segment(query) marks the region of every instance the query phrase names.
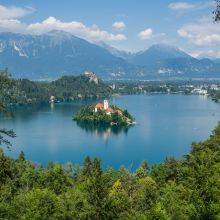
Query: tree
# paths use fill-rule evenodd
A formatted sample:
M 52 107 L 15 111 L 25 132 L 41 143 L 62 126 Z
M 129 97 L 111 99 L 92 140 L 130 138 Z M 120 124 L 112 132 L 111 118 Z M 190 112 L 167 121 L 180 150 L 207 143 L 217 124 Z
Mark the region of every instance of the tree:
M 114 214 L 114 218 L 120 218 L 122 214 L 127 215 L 123 213 L 125 213 L 129 211 L 131 207 L 130 208 L 131 204 L 130 199 L 127 193 L 124 189 L 120 181 L 121 180 L 117 180 L 113 185 L 111 189 L 109 194 L 109 198 L 111 202 L 112 208 L 112 210 Z
M 139 178 L 143 178 L 147 176 L 149 171 L 149 167 L 147 162 L 145 159 L 141 164 L 139 168 L 136 170 L 135 175 Z
M 181 184 L 177 184 L 173 181 L 169 181 L 165 186 L 161 188 L 160 196 L 159 200 L 160 202 L 165 208 L 171 219 L 198 219 L 196 209 L 193 204 L 191 200 L 192 196 L 194 196 L 195 192 L 194 192 L 185 186 L 185 187 Z
M 157 198 L 158 196 L 157 185 L 155 181 L 150 177 L 146 177 L 142 179 L 140 179 L 137 183 L 136 188 L 133 196 L 134 200 L 134 205 L 138 211 L 143 212 L 145 212 L 151 209 L 156 203 Z
M 0 113 L 7 114 L 8 114 L 6 106 L 6 103 L 5 103 L 7 99 L 10 99 L 8 95 L 8 91 L 11 86 L 12 86 L 12 82 L 7 71 L 7 70 L 0 72 Z M 11 145 L 10 141 L 8 141 L 7 137 L 11 138 L 13 138 L 16 136 L 14 132 L 12 130 L 8 130 L 3 128 L 0 128 L 0 147 L 1 145 L 5 145 L 9 148 Z
M 107 195 L 108 197 L 107 188 L 107 184 L 103 175 L 103 172 L 101 166 L 101 162 L 99 159 L 95 158 L 92 162 L 92 169 L 91 176 L 88 176 L 85 181 L 85 188 L 86 190 L 88 203 L 92 206 L 92 210 L 93 212 L 90 217 L 92 219 L 106 219 L 108 214 L 106 210 L 107 208 Z
M 213 12 L 214 16 L 214 20 L 215 22 L 219 22 L 220 20 L 220 0 L 216 0 L 216 10 Z
M 66 192 L 60 196 L 62 203 L 64 207 L 64 212 L 61 219 L 70 219 L 68 220 L 75 219 L 88 219 L 90 215 L 91 217 L 93 213 L 93 211 L 91 205 L 89 205 L 89 204 L 86 197 L 86 193 L 81 190 L 81 184 L 79 184 L 78 187 L 76 187 L 72 189 L 70 189 Z
M 23 151 L 21 151 L 21 153 L 19 155 L 18 160 L 23 161 L 25 161 L 25 155 Z
M 72 183 L 70 174 L 66 172 L 65 171 L 60 164 L 54 164 L 54 165 L 46 170 L 46 172 L 42 172 L 41 174 L 41 178 L 39 178 L 39 181 L 42 186 L 46 187 L 57 194 L 61 194 L 61 193 L 66 191 L 67 188 L 72 186 Z
M 8 179 L 11 179 L 13 175 L 12 168 L 12 162 L 9 158 L 5 156 L 2 149 L 0 149 L 0 169 L 1 167 L 0 172 L 0 187 L 1 185 L 1 184 L 5 183 Z
M 2 130 L 0 127 L 0 146 L 2 145 L 6 145 L 9 149 L 10 145 L 11 147 L 11 143 L 12 142 L 8 141 L 7 137 L 13 138 L 16 137 L 16 136 L 13 130 L 8 130 L 3 128 Z
M 88 177 L 89 176 L 91 176 L 92 168 L 92 162 L 89 156 L 87 156 L 84 161 L 83 172 L 84 175 Z
M 38 220 L 43 219 L 41 220 L 52 219 L 61 219 L 61 218 L 63 211 L 62 205 L 60 199 L 51 191 L 47 189 L 34 189 L 26 193 L 21 194 L 16 197 L 15 198 L 13 202 L 14 214 L 14 219 L 34 219 Z

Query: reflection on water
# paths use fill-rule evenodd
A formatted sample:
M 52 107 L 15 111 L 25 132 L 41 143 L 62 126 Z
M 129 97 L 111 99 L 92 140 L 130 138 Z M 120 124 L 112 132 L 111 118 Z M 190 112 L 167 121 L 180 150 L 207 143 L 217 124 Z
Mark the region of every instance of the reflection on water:
M 50 107 L 52 111 L 54 110 L 55 106 L 54 102 L 52 102 L 51 104 L 50 102 Z
M 135 118 L 138 124 L 130 128 L 122 127 L 95 126 L 83 123 L 78 124 L 72 120 L 73 116 L 82 106 L 98 102 L 96 100 L 78 101 L 70 103 L 61 103 L 53 105 L 30 106 L 26 106 L 13 109 L 13 117 L 0 117 L 0 127 L 14 130 L 17 136 L 12 142 L 13 146 L 10 152 L 6 150 L 6 154 L 10 156 L 17 157 L 22 150 L 25 154 L 27 159 L 46 165 L 50 161 L 56 161 L 62 163 L 69 161 L 81 164 L 86 156 L 97 157 L 102 159 L 104 167 L 111 166 L 118 168 L 122 165 L 129 167 L 132 163 L 134 168 L 138 167 L 143 160 L 147 160 L 151 165 L 162 161 L 168 156 L 173 156 L 178 158 L 189 152 L 192 141 L 200 141 L 207 138 L 214 127 L 220 119 L 220 105 L 206 98 L 199 96 L 169 95 L 154 95 L 150 96 L 144 95 L 124 96 L 113 98 L 110 102 L 125 109 L 128 109 Z
M 82 129 L 86 131 L 86 133 L 95 134 L 97 136 L 101 137 L 105 140 L 106 140 L 112 135 L 118 136 L 121 133 L 123 133 L 127 135 L 129 128 L 131 128 L 131 126 L 120 126 L 112 125 L 114 126 L 103 124 L 96 124 L 96 125 L 92 123 L 84 122 L 76 122 L 78 126 Z

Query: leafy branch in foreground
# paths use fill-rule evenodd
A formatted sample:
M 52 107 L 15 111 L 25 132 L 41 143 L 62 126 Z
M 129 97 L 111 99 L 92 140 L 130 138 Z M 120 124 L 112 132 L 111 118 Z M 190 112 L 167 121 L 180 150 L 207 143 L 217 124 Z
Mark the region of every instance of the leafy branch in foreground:
M 6 105 L 7 100 L 10 99 L 10 95 L 9 90 L 12 86 L 13 82 L 10 78 L 7 72 L 7 70 L 0 72 L 0 113 L 7 115 L 11 115 L 8 111 Z M 10 141 L 6 138 L 12 138 L 16 137 L 15 132 L 14 134 L 13 130 L 8 130 L 4 128 L 0 128 L 0 146 L 5 145 L 6 145 L 8 149 L 11 145 Z
M 5 136 L 12 138 L 15 138 L 16 136 L 16 135 L 13 130 L 0 129 L 0 145 L 5 145 L 9 148 L 11 146 L 11 142 L 6 139 Z
M 216 0 L 216 10 L 213 12 L 214 16 L 214 20 L 215 22 L 219 22 L 220 20 L 220 0 Z

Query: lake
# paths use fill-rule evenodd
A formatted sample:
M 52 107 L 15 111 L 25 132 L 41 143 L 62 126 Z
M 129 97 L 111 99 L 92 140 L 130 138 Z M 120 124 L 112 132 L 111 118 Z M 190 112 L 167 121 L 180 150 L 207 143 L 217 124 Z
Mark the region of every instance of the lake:
M 179 158 L 190 151 L 190 146 L 193 141 L 200 141 L 207 138 L 220 119 L 220 105 L 203 96 L 169 95 L 133 95 L 116 97 L 109 100 L 111 104 L 115 104 L 126 109 L 135 117 L 137 124 L 129 129 L 123 129 L 99 128 L 83 125 L 79 125 L 71 119 L 73 115 L 83 105 L 92 103 L 92 101 L 79 101 L 71 103 L 64 103 L 34 107 L 22 107 L 16 110 L 13 118 L 0 118 L 0 126 L 12 129 L 16 132 L 17 136 L 13 141 L 13 146 L 10 151 L 5 150 L 8 155 L 16 157 L 20 151 L 24 151 L 26 158 L 35 162 L 45 165 L 50 161 L 55 161 L 63 164 L 70 161 L 74 163 L 82 164 L 84 158 L 88 155 L 92 157 L 98 157 L 102 159 L 104 167 L 111 166 L 118 169 L 122 164 L 133 170 L 144 160 L 147 160 L 151 165 L 157 163 L 161 162 L 167 157 L 173 156 Z

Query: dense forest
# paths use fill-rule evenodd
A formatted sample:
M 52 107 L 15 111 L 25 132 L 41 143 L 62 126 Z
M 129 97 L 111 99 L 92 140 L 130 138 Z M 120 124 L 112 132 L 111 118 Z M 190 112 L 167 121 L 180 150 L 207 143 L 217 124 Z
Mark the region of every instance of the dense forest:
M 1 100 L 8 104 L 32 104 L 47 103 L 50 101 L 50 97 L 53 96 L 55 97 L 56 101 L 71 101 L 79 99 L 99 98 L 104 97 L 109 97 L 112 93 L 112 89 L 94 75 L 83 74 L 78 76 L 64 76 L 57 80 L 50 82 L 46 82 L 32 81 L 25 79 L 12 79 L 6 71 L 0 71 L 0 88 Z
M 209 92 L 210 97 L 216 102 L 219 102 L 220 100 L 220 90 L 214 91 L 213 90 Z
M 64 76 L 57 80 L 50 82 L 31 81 L 27 79 L 15 79 L 11 78 L 7 71 L 0 71 L 0 100 L 6 103 L 12 105 L 36 104 L 47 103 L 50 101 L 50 97 L 54 95 L 55 101 L 59 102 L 76 100 L 80 99 L 103 98 L 112 96 L 114 94 L 126 95 L 135 94 L 169 93 L 175 94 L 177 93 L 188 94 L 192 94 L 193 89 L 203 86 L 203 82 L 177 81 L 165 82 L 155 81 L 147 82 L 143 81 L 121 82 L 104 82 L 97 78 L 95 74 L 89 75 L 84 74 L 77 76 Z M 216 101 L 220 100 L 219 90 L 214 90 L 210 87 L 212 82 L 205 85 L 211 97 Z
M 84 165 L 80 166 L 70 164 L 62 165 L 53 163 L 49 163 L 47 167 L 43 167 L 26 160 L 22 152 L 16 160 L 5 156 L 1 149 L 0 154 L 0 219 L 153 219 L 220 219 L 220 201 L 219 197 L 220 187 L 219 183 L 220 165 L 220 123 L 209 139 L 203 142 L 192 144 L 192 148 L 190 153 L 179 160 L 172 158 L 167 158 L 164 163 L 155 165 L 150 168 L 145 160 L 136 171 L 132 172 L 124 167 L 117 170 L 110 168 L 103 170 L 100 159 L 85 158 Z

